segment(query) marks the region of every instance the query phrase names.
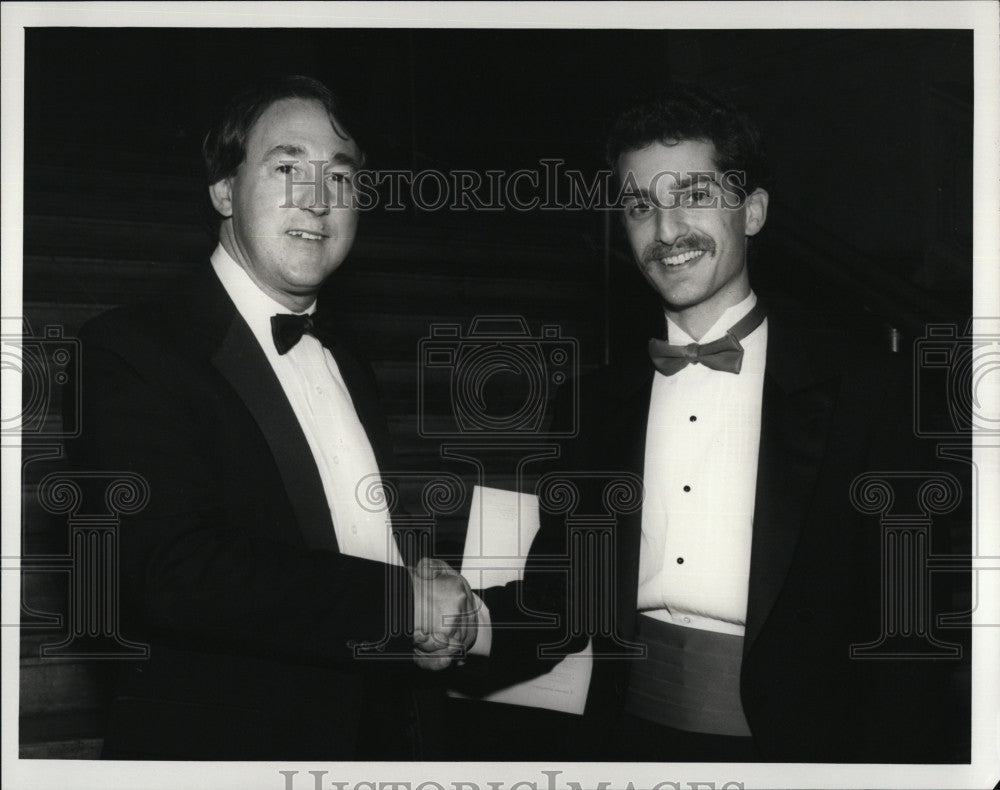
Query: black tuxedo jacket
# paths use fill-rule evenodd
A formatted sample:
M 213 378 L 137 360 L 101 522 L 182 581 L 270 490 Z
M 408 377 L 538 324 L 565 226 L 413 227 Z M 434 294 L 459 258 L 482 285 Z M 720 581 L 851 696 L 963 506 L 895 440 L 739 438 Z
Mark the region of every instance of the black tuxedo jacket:
M 172 759 L 407 759 L 414 714 L 409 693 L 412 659 L 356 659 L 354 647 L 364 643 L 382 644 L 382 654 L 405 653 L 409 644 L 388 614 L 411 612 L 412 600 L 406 570 L 340 554 L 320 478 L 305 437 L 266 357 L 210 267 L 204 268 L 177 299 L 115 310 L 93 320 L 81 331 L 83 432 L 69 450 L 77 470 L 130 471 L 143 476 L 151 489 L 148 503 L 138 514 L 123 517 L 118 534 L 123 636 L 150 644 L 150 659 L 120 662 L 104 747 L 108 756 Z M 333 351 L 381 467 L 388 463 L 390 446 L 369 371 L 337 344 Z
M 944 698 L 953 661 L 859 660 L 850 658 L 850 647 L 880 638 L 881 527 L 877 515 L 863 514 L 850 501 L 851 483 L 862 473 L 876 471 L 916 471 L 934 468 L 927 451 L 914 440 L 909 359 L 878 351 L 832 324 L 818 325 L 815 316 L 790 310 L 770 310 L 741 690 L 743 706 L 759 752 L 765 761 L 947 761 L 941 731 L 948 713 Z M 496 628 L 489 665 L 468 683 L 481 691 L 535 674 L 556 659 L 539 659 L 539 645 L 563 645 L 566 650 L 580 649 L 587 640 L 572 632 L 574 605 L 598 611 L 613 600 L 613 633 L 594 633 L 595 662 L 587 708 L 599 744 L 621 707 L 635 650 L 641 507 L 618 516 L 602 572 L 590 577 L 611 579 L 598 600 L 574 600 L 565 572 L 552 572 L 553 558 L 569 557 L 565 513 L 542 513 L 542 527 L 533 546 L 524 583 L 483 592 L 495 623 L 534 619 L 536 628 Z M 642 479 L 648 411 L 654 370 L 646 356 L 622 367 L 604 371 L 582 385 L 579 406 L 562 403 L 554 419 L 565 421 L 568 409 L 578 409 L 580 436 L 566 445 L 556 475 L 566 473 L 580 491 L 574 515 L 607 512 L 603 486 L 617 471 Z M 543 613 L 555 613 L 558 624 L 550 629 L 536 627 Z M 579 472 L 601 472 L 590 479 Z

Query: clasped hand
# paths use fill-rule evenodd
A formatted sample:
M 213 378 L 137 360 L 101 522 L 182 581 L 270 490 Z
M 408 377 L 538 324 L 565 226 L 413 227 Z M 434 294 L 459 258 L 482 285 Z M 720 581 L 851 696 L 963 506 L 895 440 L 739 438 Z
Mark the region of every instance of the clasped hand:
M 465 578 L 441 560 L 423 557 L 411 572 L 414 595 L 414 659 L 422 669 L 439 670 L 447 668 L 453 661 L 462 659 L 475 642 L 477 621 L 476 601 Z

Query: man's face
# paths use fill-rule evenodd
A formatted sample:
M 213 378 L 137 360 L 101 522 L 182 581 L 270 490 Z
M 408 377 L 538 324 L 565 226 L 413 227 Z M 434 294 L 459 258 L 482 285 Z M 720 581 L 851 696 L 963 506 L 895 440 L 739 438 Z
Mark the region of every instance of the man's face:
M 262 290 L 293 311 L 308 308 L 325 279 L 343 262 L 354 240 L 358 214 L 352 206 L 350 180 L 358 165 L 359 151 L 353 140 L 344 140 L 337 134 L 323 106 L 316 101 L 292 98 L 275 102 L 260 116 L 248 135 L 245 160 L 234 175 L 209 187 L 214 206 L 225 217 L 219 233 L 223 246 Z M 291 186 L 288 179 L 305 184 Z
M 669 315 L 696 338 L 710 327 L 725 309 L 741 302 L 750 292 L 745 262 L 746 238 L 758 232 L 766 219 L 767 193 L 758 189 L 744 200 L 738 200 L 731 185 L 716 168 L 714 144 L 700 140 L 685 140 L 669 146 L 658 142 L 620 155 L 617 168 L 625 182 L 624 228 L 640 271 L 662 299 Z M 634 194 L 627 187 L 638 186 Z

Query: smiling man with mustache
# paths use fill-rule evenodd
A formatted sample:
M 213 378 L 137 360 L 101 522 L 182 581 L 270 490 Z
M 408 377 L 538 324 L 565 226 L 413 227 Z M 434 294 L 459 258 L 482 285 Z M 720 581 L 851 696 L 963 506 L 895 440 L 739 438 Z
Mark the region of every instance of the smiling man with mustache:
M 659 761 L 921 762 L 946 760 L 947 740 L 940 737 L 949 669 L 947 662 L 852 658 L 852 648 L 879 637 L 883 573 L 880 524 L 851 503 L 852 484 L 865 472 L 934 469 L 929 451 L 913 438 L 910 359 L 881 347 L 846 310 L 830 320 L 803 306 L 757 299 L 747 267 L 748 244 L 764 228 L 768 205 L 765 158 L 756 123 L 721 97 L 691 84 L 674 83 L 621 115 L 611 133 L 606 155 L 622 184 L 622 224 L 637 266 L 660 300 L 665 328 L 641 360 L 623 361 L 582 380 L 579 405 L 564 399 L 554 410 L 557 429 L 579 424 L 578 438 L 565 444 L 554 474 L 577 487 L 571 519 L 551 502 L 542 507 L 540 529 L 522 582 L 482 593 L 494 622 L 516 622 L 521 611 L 555 613 L 559 625 L 550 629 L 493 629 L 493 672 L 538 672 L 553 662 L 554 645 L 569 653 L 583 648 L 591 637 L 595 658 L 584 720 L 565 725 L 574 733 L 568 757 L 586 760 Z M 622 482 L 642 480 L 641 506 L 618 508 L 612 535 L 576 535 L 583 513 L 615 510 L 603 485 L 617 474 Z M 570 548 L 589 541 L 604 553 L 582 561 Z M 588 565 L 565 574 L 552 570 L 557 556 Z M 607 580 L 589 588 L 577 579 Z
M 760 231 L 766 220 L 768 193 L 758 185 L 734 208 L 722 176 L 712 176 L 717 169 L 715 146 L 708 140 L 658 140 L 638 149 L 621 152 L 617 164 L 619 172 L 630 174 L 639 190 L 624 197 L 624 223 L 629 242 L 643 275 L 661 297 L 668 320 L 695 340 L 700 340 L 725 311 L 748 298 L 751 291 L 746 263 L 746 239 Z

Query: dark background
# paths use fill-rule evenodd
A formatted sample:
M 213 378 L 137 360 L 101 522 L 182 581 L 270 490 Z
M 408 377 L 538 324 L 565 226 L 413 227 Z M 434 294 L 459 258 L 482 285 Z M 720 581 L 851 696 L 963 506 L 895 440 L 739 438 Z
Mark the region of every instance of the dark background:
M 761 124 L 774 172 L 768 222 L 759 238 L 751 278 L 758 291 L 801 299 L 817 307 L 817 321 L 862 321 L 886 339 L 898 332 L 900 353 L 908 353 L 928 322 L 966 323 L 971 310 L 972 170 L 972 32 L 951 30 L 404 30 L 48 29 L 26 30 L 25 81 L 24 310 L 36 334 L 46 325 L 59 325 L 70 338 L 88 317 L 123 302 L 169 294 L 178 278 L 205 262 L 213 247 L 199 145 L 207 125 L 232 94 L 264 77 L 293 72 L 317 77 L 343 96 L 362 120 L 361 139 L 373 168 L 538 170 L 542 158 L 558 158 L 588 174 L 603 166 L 603 137 L 613 117 L 633 99 L 677 75 L 729 91 Z M 439 440 L 418 434 L 419 343 L 436 323 L 460 323 L 466 332 L 476 315 L 521 315 L 534 335 L 550 324 L 579 343 L 578 362 L 584 369 L 641 346 L 663 320 L 630 259 L 617 220 L 600 211 L 423 212 L 411 208 L 403 212 L 370 211 L 362 217 L 356 248 L 322 294 L 375 367 L 402 469 L 440 469 Z M 22 645 L 22 755 L 89 755 L 100 742 L 100 695 L 85 665 L 38 661 L 38 645 L 58 637 L 43 629 L 27 630 Z M 53 542 L 53 523 L 31 499 L 32 486 L 59 462 L 25 454 L 25 553 L 65 552 L 65 526 Z M 26 586 L 25 601 L 41 612 L 65 607 L 65 591 Z
M 60 296 L 116 302 L 130 294 L 103 292 L 82 273 L 36 266 L 38 257 L 122 256 L 151 263 L 193 263 L 210 253 L 212 242 L 199 234 L 207 214 L 199 141 L 222 103 L 248 84 L 277 73 L 305 73 L 325 81 L 345 97 L 363 121 L 362 140 L 375 168 L 538 169 L 542 158 L 558 158 L 588 174 L 603 165 L 603 138 L 610 122 L 620 109 L 670 76 L 688 77 L 730 91 L 762 125 L 775 174 L 768 225 L 761 237 L 753 281 L 758 288 L 781 291 L 840 310 L 856 307 L 914 337 L 927 320 L 960 320 L 969 314 L 971 293 L 972 35 L 967 31 L 737 31 L 415 30 L 31 29 L 26 41 L 26 302 L 61 288 Z M 604 216 L 598 211 L 544 211 L 491 214 L 410 211 L 403 216 L 374 212 L 364 218 L 358 247 L 330 291 L 350 292 L 374 256 L 410 263 L 405 272 L 540 281 L 553 320 L 568 317 L 555 303 L 590 299 L 588 274 L 603 284 Z M 611 248 L 611 280 L 634 280 L 615 220 Z M 413 293 L 407 309 L 440 318 L 448 314 L 431 295 Z M 448 246 L 454 240 L 486 248 L 490 260 Z M 524 312 L 523 293 L 496 306 Z M 630 309 L 611 315 L 611 336 Z M 488 304 L 467 303 L 465 312 L 490 312 Z M 588 318 L 606 320 L 600 298 Z M 116 223 L 116 250 L 102 237 Z M 380 312 L 392 308 L 392 297 L 371 305 Z M 602 354 L 601 342 L 584 352 Z

